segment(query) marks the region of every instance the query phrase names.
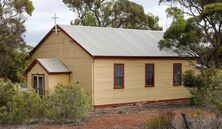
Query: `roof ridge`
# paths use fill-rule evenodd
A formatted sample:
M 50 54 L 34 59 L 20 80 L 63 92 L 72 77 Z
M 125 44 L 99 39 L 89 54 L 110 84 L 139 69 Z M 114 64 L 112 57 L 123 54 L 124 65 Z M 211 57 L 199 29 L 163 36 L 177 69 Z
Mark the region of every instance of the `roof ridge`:
M 121 28 L 107 27 L 92 26 L 75 25 L 72 25 L 58 24 L 58 26 L 62 26 L 75 27 L 79 27 L 84 28 L 88 27 L 89 28 L 104 29 L 110 29 L 119 30 L 123 30 L 130 31 L 128 30 L 135 31 L 144 31 L 157 32 L 162 33 L 165 31 L 161 30 L 153 30 L 139 29 L 135 29 L 125 28 Z

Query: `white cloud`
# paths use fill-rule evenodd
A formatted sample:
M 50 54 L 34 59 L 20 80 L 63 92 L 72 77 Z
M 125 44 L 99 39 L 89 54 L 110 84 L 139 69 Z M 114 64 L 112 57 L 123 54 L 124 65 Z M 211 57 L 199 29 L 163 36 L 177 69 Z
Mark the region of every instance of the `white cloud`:
M 54 22 L 52 18 L 55 12 L 59 18 L 57 19 L 57 23 L 60 24 L 69 24 L 71 20 L 75 18 L 75 14 L 67 8 L 67 6 L 63 4 L 62 0 L 33 0 L 33 4 L 35 8 L 35 9 L 31 17 L 30 16 L 25 24 L 27 31 L 25 34 L 25 39 L 27 43 L 28 44 L 33 46 L 37 45 L 37 44 L 50 29 L 54 26 Z

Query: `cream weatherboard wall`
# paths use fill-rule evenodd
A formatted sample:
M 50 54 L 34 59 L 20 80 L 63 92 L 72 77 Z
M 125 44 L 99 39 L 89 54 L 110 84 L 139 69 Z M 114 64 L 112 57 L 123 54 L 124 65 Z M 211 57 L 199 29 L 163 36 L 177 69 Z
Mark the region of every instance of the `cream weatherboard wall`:
M 40 46 L 31 56 L 30 63 L 34 61 L 37 58 L 58 58 L 61 62 L 65 64 L 72 73 L 70 75 L 70 81 L 76 80 L 84 86 L 89 93 L 91 93 L 92 89 L 92 66 L 93 60 L 90 55 L 86 52 L 70 38 L 64 33 L 60 30 L 57 34 L 53 33 L 48 36 L 47 38 Z M 53 83 L 54 87 L 56 85 L 55 84 L 52 80 L 54 79 L 50 79 L 48 83 Z M 55 78 L 57 78 L 56 77 L 52 77 Z M 57 76 L 58 79 L 58 74 Z
M 69 84 L 70 79 L 69 75 L 70 76 L 69 74 L 49 74 L 48 77 L 49 75 L 48 79 L 49 77 L 48 83 L 49 81 L 49 89 L 48 89 L 50 94 L 51 92 L 52 94 L 52 92 L 54 89 L 56 85 L 61 84 L 65 85 Z
M 144 101 L 154 101 L 170 99 L 186 98 L 189 97 L 189 91 L 183 86 L 173 86 L 173 63 L 182 63 L 182 72 L 187 70 L 194 69 L 194 65 L 195 61 L 192 62 L 187 60 L 182 60 L 176 59 L 178 60 L 160 59 L 120 59 L 96 59 L 94 65 L 94 93 L 95 105 L 116 104 L 120 103 L 124 103 Z M 114 89 L 114 63 L 119 63 L 124 64 L 124 89 Z M 145 87 L 145 63 L 155 63 L 155 87 Z

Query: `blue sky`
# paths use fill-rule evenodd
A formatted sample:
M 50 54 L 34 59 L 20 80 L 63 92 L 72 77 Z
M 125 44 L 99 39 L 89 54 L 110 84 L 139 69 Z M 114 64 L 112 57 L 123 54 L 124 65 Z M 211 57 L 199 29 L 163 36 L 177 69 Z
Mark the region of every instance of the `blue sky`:
M 32 0 L 34 5 L 35 9 L 31 17 L 28 17 L 26 22 L 25 25 L 27 30 L 25 34 L 25 40 L 28 44 L 32 46 L 36 46 L 37 44 L 46 34 L 53 26 L 54 25 L 54 21 L 52 18 L 55 12 L 59 18 L 57 20 L 57 24 L 70 24 L 70 21 L 76 17 L 75 13 L 69 10 L 67 6 L 63 4 L 62 0 Z M 169 21 L 170 20 L 166 18 L 165 9 L 168 8 L 164 5 L 158 5 L 158 0 L 130 0 L 142 5 L 143 5 L 144 8 L 146 12 L 150 12 L 160 18 L 160 25 L 165 29 L 170 25 Z

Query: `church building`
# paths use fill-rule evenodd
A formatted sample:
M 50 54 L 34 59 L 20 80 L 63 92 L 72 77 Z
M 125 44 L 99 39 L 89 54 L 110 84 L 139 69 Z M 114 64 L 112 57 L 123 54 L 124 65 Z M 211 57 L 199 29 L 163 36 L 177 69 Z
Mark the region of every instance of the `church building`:
M 99 27 L 79 26 L 69 25 L 56 25 L 56 32 L 54 26 L 32 51 L 30 54 L 30 64 L 27 70 L 28 86 L 35 88 L 38 94 L 42 96 L 50 94 L 54 89 L 57 84 L 61 83 L 65 85 L 73 81 L 78 82 L 88 91 L 92 99 L 92 104 L 95 106 L 103 106 L 123 104 L 142 102 L 150 102 L 182 100 L 187 99 L 191 93 L 183 86 L 182 79 L 182 74 L 187 70 L 195 70 L 196 58 L 180 56 L 178 54 L 168 50 L 160 50 L 158 47 L 158 43 L 163 37 L 163 32 L 161 31 L 141 30 Z

